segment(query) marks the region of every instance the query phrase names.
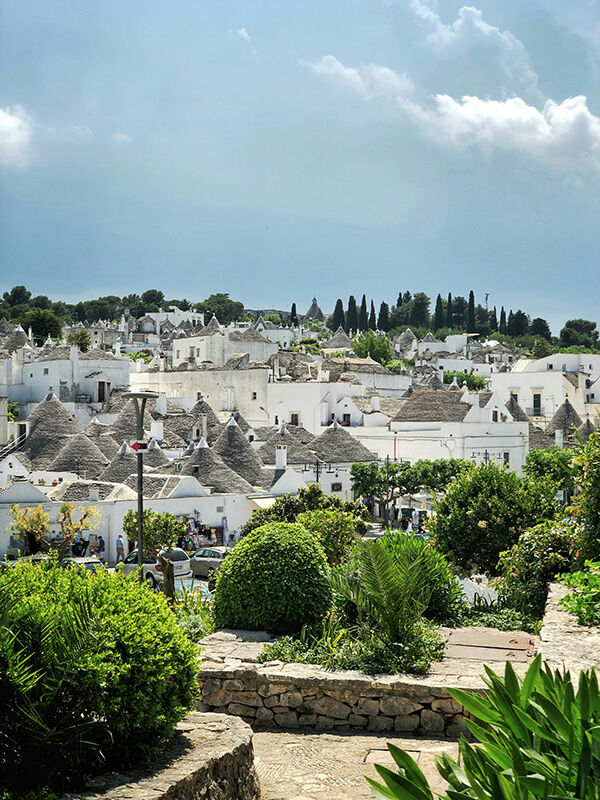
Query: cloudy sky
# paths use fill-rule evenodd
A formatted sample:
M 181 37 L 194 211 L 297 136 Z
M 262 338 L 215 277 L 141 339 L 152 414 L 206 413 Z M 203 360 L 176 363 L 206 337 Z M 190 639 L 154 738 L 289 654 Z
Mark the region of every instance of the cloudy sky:
M 307 307 L 314 293 L 326 310 L 351 292 L 393 301 L 399 290 L 485 294 L 489 291 L 491 304 L 519 307 L 548 318 L 556 331 L 569 315 L 598 319 L 600 234 L 600 0 L 485 0 L 470 6 L 444 0 L 341 0 L 237 2 L 201 0 L 103 0 L 99 3 L 64 0 L 5 0 L 0 25 L 0 281 L 3 289 L 24 282 L 35 292 L 68 299 L 161 287 L 168 295 L 200 299 L 215 291 L 227 291 L 250 306 Z

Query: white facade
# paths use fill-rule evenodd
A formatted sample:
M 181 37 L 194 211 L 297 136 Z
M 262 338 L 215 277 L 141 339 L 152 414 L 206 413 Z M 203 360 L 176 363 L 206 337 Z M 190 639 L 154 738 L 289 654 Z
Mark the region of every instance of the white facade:
M 257 336 L 256 339 L 240 337 L 240 333 L 228 328 L 224 328 L 208 335 L 196 336 L 174 339 L 173 344 L 173 366 L 176 367 L 180 364 L 185 363 L 199 364 L 203 362 L 211 362 L 218 366 L 222 366 L 233 356 L 239 354 L 248 354 L 250 361 L 265 362 L 280 349 L 277 343 L 268 341 L 263 336 Z
M 568 377 L 560 371 L 546 369 L 538 371 L 526 370 L 492 373 L 490 381 L 491 388 L 506 402 L 512 394 L 528 416 L 535 417 L 544 417 L 549 421 L 567 397 L 571 404 L 580 415 L 585 413 L 584 396 L 580 388 L 578 375 L 572 375 Z M 577 385 L 569 378 L 575 378 Z

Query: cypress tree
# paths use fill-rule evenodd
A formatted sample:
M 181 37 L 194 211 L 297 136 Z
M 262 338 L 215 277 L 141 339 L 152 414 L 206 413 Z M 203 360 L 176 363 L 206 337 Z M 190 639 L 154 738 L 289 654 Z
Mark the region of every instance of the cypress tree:
M 446 326 L 451 329 L 453 328 L 454 319 L 453 318 L 453 305 L 452 296 L 450 292 L 448 294 L 446 309 Z
M 376 321 L 376 317 L 375 308 L 373 300 L 371 300 L 370 312 L 368 322 L 368 327 L 372 330 L 376 330 L 377 325 Z
M 358 327 L 361 332 L 367 330 L 368 326 L 368 321 L 367 306 L 366 297 L 363 293 L 359 314 L 358 321 Z
M 499 320 L 498 331 L 502 334 L 507 335 L 507 324 L 506 313 L 504 307 L 502 306 Z
M 467 333 L 476 333 L 475 308 L 475 304 L 474 293 L 471 289 L 469 295 L 467 317 Z
M 508 336 L 515 336 L 515 318 L 512 309 L 509 312 L 508 319 L 506 327 Z
M 387 302 L 382 302 L 380 306 L 378 321 L 377 326 L 379 330 L 387 332 L 390 330 L 389 308 Z
M 396 307 L 400 307 L 402 305 L 403 301 L 403 297 L 402 292 L 399 292 L 398 299 L 397 297 Z
M 403 303 L 405 303 L 409 302 L 412 298 L 411 292 L 410 291 L 406 291 L 403 295 Z
M 433 325 L 434 331 L 439 330 L 444 327 L 445 322 L 443 305 L 441 295 L 438 293 L 436 300 Z
M 489 317 L 489 326 L 492 332 L 496 332 L 498 329 L 498 325 L 496 308 L 495 305 Z
M 338 330 L 339 326 L 342 326 L 343 329 L 345 325 L 345 317 L 342 299 L 337 299 L 333 315 L 332 328 L 334 332 Z
M 349 297 L 346 321 L 346 330 L 349 334 L 351 332 L 355 334 L 358 332 L 358 315 L 356 301 L 353 295 Z
M 297 314 L 296 303 L 294 302 L 291 307 L 290 318 L 289 317 L 290 326 L 297 327 L 298 325 L 298 319 Z

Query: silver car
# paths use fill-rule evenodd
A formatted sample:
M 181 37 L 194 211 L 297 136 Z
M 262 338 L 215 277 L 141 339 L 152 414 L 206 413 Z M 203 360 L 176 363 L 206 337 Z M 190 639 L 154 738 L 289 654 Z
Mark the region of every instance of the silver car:
M 194 575 L 201 577 L 207 577 L 218 570 L 222 565 L 224 559 L 229 551 L 229 548 L 222 546 L 212 546 L 201 548 L 194 553 L 191 557 L 191 568 Z
M 180 548 L 175 548 L 166 554 L 166 558 L 173 563 L 174 578 L 191 576 L 190 559 L 185 551 Z M 144 556 L 143 574 L 144 578 L 149 584 L 153 588 L 163 580 L 162 568 L 159 561 L 153 556 Z M 138 554 L 136 549 L 126 556 L 122 564 L 122 570 L 126 574 L 135 572 L 138 568 Z

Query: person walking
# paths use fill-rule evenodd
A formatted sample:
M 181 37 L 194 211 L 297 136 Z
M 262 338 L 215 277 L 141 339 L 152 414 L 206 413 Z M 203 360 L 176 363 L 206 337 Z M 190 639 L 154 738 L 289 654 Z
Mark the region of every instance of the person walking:
M 101 534 L 98 538 L 97 547 L 97 552 L 99 560 L 103 563 L 105 562 L 105 542 Z
M 124 560 L 124 542 L 123 537 L 120 532 L 116 541 L 116 560 L 115 565 Z

